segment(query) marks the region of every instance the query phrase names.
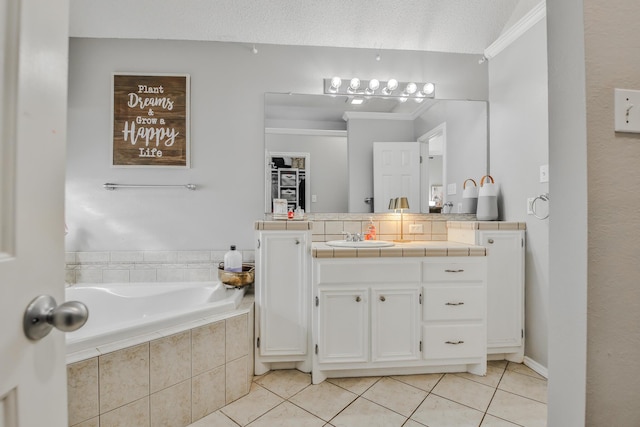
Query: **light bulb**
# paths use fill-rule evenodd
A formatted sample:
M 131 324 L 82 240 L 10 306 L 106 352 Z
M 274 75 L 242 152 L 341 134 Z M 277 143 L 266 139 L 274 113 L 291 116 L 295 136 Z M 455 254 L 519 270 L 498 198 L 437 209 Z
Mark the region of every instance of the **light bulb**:
M 427 83 L 423 86 L 422 93 L 425 95 L 430 95 L 434 92 L 435 88 L 434 84 L 432 83 Z
M 409 95 L 411 95 L 415 93 L 417 89 L 417 85 L 415 83 L 411 82 L 407 84 L 405 88 L 405 93 Z
M 354 93 L 360 86 L 360 80 L 357 78 L 352 78 L 350 81 L 349 87 L 348 90 L 349 93 Z
M 378 80 L 376 79 L 371 79 L 368 84 L 368 86 L 365 92 L 367 95 L 371 95 L 375 93 L 375 91 L 379 88 L 380 84 Z
M 331 79 L 331 86 L 329 89 L 330 91 L 335 93 L 338 90 L 342 83 L 342 80 L 338 77 L 336 76 Z
M 388 95 L 392 93 L 393 91 L 397 89 L 398 85 L 398 84 L 397 80 L 393 79 L 390 79 L 387 83 L 386 87 L 383 89 L 383 93 L 384 95 Z

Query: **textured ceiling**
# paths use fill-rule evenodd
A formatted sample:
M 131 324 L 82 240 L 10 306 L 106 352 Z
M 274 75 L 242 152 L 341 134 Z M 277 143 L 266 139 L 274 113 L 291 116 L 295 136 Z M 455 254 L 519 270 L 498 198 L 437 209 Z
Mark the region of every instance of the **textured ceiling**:
M 501 33 L 522 0 L 108 0 L 71 0 L 70 33 L 72 37 L 164 39 L 224 41 L 254 44 L 273 44 L 412 50 L 481 54 Z

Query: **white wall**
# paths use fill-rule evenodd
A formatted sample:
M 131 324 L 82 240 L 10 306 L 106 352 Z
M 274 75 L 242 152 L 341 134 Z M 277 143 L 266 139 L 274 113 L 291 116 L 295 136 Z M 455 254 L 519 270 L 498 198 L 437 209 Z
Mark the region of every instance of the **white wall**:
M 310 172 L 308 176 L 311 193 L 305 196 L 310 207 L 310 212 L 347 212 L 348 201 L 347 194 L 348 188 L 345 184 L 348 178 L 347 157 L 347 136 L 294 135 L 290 134 L 278 134 L 270 133 L 265 135 L 267 146 L 271 152 L 304 152 L 310 154 Z M 316 203 L 311 200 L 312 194 L 316 196 Z
M 447 188 L 443 188 L 447 202 L 453 202 L 453 212 L 458 212 L 458 204 L 462 202 L 463 183 L 468 178 L 473 178 L 480 186 L 480 178 L 486 174 L 487 168 L 487 106 L 485 102 L 475 102 L 461 101 L 455 102 L 437 103 L 414 121 L 414 138 L 416 139 L 443 123 L 446 123 L 447 138 L 446 143 L 446 185 L 456 183 L 456 194 L 448 195 Z
M 527 215 L 526 199 L 549 192 L 549 183 L 539 183 L 539 166 L 549 164 L 548 131 L 548 98 L 546 32 L 546 23 L 543 19 L 489 61 L 489 76 L 491 115 L 491 138 L 490 153 L 491 175 L 500 184 L 501 194 L 499 205 L 500 219 L 512 221 L 526 221 L 525 318 L 525 355 L 544 367 L 548 367 L 548 318 L 549 272 L 548 256 L 549 250 L 549 221 L 536 219 L 533 215 Z M 547 202 L 537 201 L 536 206 L 541 216 L 548 211 Z
M 394 76 L 401 81 L 436 81 L 438 97 L 458 99 L 487 99 L 487 66 L 478 66 L 476 55 L 399 51 L 383 51 L 383 61 L 375 61 L 375 50 L 261 45 L 257 56 L 244 44 L 209 42 L 146 40 L 72 39 L 70 43 L 66 221 L 70 229 L 66 242 L 69 251 L 116 250 L 191 250 L 224 248 L 236 243 L 240 249 L 253 249 L 253 223 L 264 216 L 264 134 L 264 92 L 322 93 L 322 79 L 333 76 L 370 78 Z M 188 73 L 191 77 L 191 169 L 180 170 L 154 169 L 123 169 L 110 167 L 111 73 L 116 72 L 141 72 Z M 102 185 L 107 182 L 130 183 L 197 184 L 199 190 L 103 190 Z

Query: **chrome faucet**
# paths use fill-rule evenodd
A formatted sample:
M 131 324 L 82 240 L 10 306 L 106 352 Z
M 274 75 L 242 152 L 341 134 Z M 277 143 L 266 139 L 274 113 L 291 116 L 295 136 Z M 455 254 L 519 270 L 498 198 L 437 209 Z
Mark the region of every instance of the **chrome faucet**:
M 352 233 L 343 231 L 342 234 L 345 235 L 345 241 L 350 242 L 355 242 L 364 241 L 362 233 Z

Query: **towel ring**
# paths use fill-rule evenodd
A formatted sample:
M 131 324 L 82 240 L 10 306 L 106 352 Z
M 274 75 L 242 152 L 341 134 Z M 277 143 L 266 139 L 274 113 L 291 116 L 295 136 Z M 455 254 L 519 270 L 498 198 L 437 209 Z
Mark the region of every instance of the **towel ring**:
M 531 204 L 531 208 L 533 212 L 533 215 L 538 219 L 543 220 L 548 218 L 549 216 L 549 212 L 544 216 L 539 216 L 536 212 L 536 201 L 541 200 L 547 202 L 550 200 L 549 193 L 544 193 L 534 198 Z

